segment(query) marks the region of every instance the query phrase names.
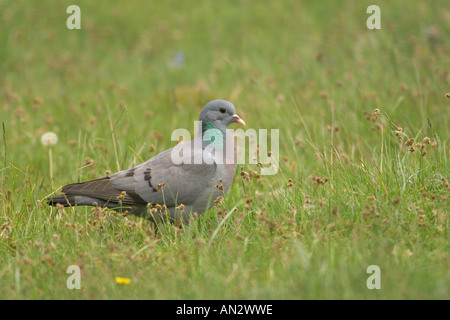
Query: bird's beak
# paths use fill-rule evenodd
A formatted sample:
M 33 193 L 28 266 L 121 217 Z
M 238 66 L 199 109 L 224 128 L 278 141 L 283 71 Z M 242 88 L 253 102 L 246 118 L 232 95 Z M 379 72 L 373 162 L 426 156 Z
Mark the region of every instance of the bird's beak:
M 243 125 L 244 127 L 245 125 L 245 121 L 240 118 L 237 114 L 233 114 L 235 115 L 232 115 L 233 122 L 237 122 Z

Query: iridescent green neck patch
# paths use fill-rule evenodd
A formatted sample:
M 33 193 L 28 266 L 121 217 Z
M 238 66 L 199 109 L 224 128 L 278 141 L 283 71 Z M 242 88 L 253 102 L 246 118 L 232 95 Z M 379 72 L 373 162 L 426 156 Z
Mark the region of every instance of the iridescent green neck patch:
M 223 148 L 224 146 L 224 134 L 211 123 L 207 122 L 208 123 L 203 123 L 202 130 L 202 140 L 209 145 L 211 145 L 216 148 Z

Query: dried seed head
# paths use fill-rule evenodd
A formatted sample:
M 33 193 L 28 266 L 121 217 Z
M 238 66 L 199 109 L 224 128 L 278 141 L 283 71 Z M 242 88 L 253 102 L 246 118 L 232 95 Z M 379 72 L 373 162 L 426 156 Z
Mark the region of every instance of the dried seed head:
M 184 210 L 185 206 L 182 204 L 178 205 L 180 206 L 175 207 L 176 210 L 180 210 L 184 212 Z
M 94 160 L 88 157 L 86 157 L 85 160 L 84 164 L 85 166 L 92 165 L 94 162 Z
M 242 167 L 241 176 L 242 180 L 248 180 L 248 181 L 250 180 L 250 176 L 248 172 L 242 170 L 244 169 Z
M 292 187 L 295 183 L 295 181 L 293 179 L 289 178 L 288 181 L 288 188 Z
M 315 175 L 311 175 L 307 177 L 310 178 L 311 178 L 316 186 L 323 184 L 326 184 L 324 183 L 328 182 L 328 178 L 326 177 L 323 178 L 317 177 Z
M 414 138 L 409 138 L 411 139 L 408 139 L 405 143 L 406 146 L 412 146 L 415 140 Z
M 214 205 L 217 207 L 220 207 L 222 205 L 223 201 L 223 197 L 221 196 L 217 197 L 214 201 Z
M 165 187 L 165 182 L 158 184 L 157 185 L 157 190 L 156 188 L 157 191 L 162 190 L 163 190 L 164 185 Z
M 56 144 L 58 140 L 58 138 L 56 134 L 52 132 L 45 132 L 41 137 L 41 142 L 44 146 L 49 147 L 50 147 Z
M 126 194 L 126 191 L 122 191 L 120 195 L 118 196 L 117 197 L 118 200 L 121 201 L 125 198 Z

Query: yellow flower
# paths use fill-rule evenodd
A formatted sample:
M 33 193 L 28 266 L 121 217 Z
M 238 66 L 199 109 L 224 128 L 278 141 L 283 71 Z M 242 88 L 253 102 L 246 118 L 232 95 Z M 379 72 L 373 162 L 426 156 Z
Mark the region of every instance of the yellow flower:
M 128 278 L 116 277 L 115 278 L 116 283 L 123 285 L 129 285 L 131 282 L 132 281 Z

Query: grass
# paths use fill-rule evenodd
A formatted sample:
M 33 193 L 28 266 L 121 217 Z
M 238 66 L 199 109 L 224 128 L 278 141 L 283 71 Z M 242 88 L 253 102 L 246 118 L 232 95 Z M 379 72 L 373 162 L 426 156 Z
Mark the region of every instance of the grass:
M 449 299 L 449 247 L 448 228 L 450 164 L 450 100 L 445 95 L 449 90 L 450 51 L 447 40 L 450 12 L 445 1 L 422 2 L 398 1 L 380 4 L 382 30 L 366 29 L 368 1 L 333 1 L 325 4 L 305 1 L 240 1 L 156 2 L 144 5 L 136 0 L 113 5 L 88 1 L 76 1 L 81 9 L 81 30 L 66 29 L 68 1 L 0 2 L 1 145 L 0 150 L 0 275 L 3 299 Z M 174 145 L 169 136 L 175 128 L 194 130 L 193 124 L 205 102 L 219 97 L 232 101 L 249 128 L 280 129 L 280 169 L 275 176 L 258 176 L 257 165 L 245 165 L 237 170 L 235 180 L 222 206 L 212 208 L 188 227 L 166 226 L 156 233 L 149 221 L 108 211 L 82 207 L 61 209 L 47 207 L 42 200 L 67 183 L 95 178 L 137 164 Z M 49 130 L 58 134 L 58 142 L 52 149 L 53 182 L 50 176 L 49 150 L 40 144 L 41 135 Z M 366 285 L 369 265 L 381 267 L 381 290 L 369 290 Z M 69 265 L 80 266 L 81 290 L 69 290 L 66 285 Z M 174 66 L 174 57 L 181 52 L 185 59 L 179 67 Z M 129 278 L 130 284 L 117 284 L 115 277 Z

